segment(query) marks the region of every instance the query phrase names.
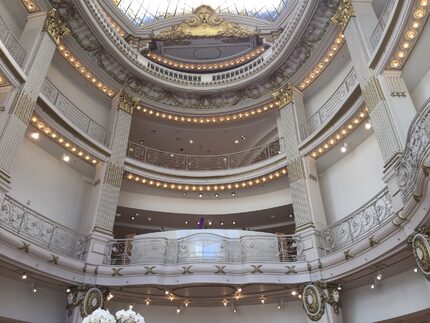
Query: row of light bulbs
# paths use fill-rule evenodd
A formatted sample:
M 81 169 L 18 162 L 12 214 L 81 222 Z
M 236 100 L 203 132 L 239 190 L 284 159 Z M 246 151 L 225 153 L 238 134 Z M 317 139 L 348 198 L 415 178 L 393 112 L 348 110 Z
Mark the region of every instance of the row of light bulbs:
M 31 13 L 35 12 L 40 11 L 40 8 L 35 0 L 21 0 L 21 1 L 25 7 L 28 12 Z
M 286 167 L 281 169 L 259 177 L 239 182 L 220 184 L 200 185 L 186 184 L 182 184 L 170 182 L 161 181 L 137 175 L 130 173 L 125 173 L 125 176 L 128 180 L 158 188 L 169 189 L 167 190 L 188 191 L 201 192 L 208 191 L 221 191 L 235 189 L 242 189 L 250 187 L 257 185 L 264 184 L 268 182 L 286 175 L 287 171 Z
M 344 42 L 344 37 L 343 33 L 339 33 L 338 35 L 332 43 L 324 56 L 308 74 L 299 84 L 298 88 L 303 91 L 314 81 L 316 80 L 318 76 L 322 73 L 332 60 L 343 44 Z
M 395 69 L 400 69 L 408 56 L 415 42 L 419 35 L 420 29 L 421 31 L 425 24 L 425 19 L 427 14 L 427 10 L 426 8 L 430 2 L 429 0 L 418 0 L 415 8 L 412 13 L 411 17 L 409 19 L 408 25 L 397 49 L 389 64 L 389 67 Z
M 157 63 L 160 63 L 165 66 L 172 67 L 176 69 L 196 71 L 214 71 L 221 70 L 227 68 L 231 68 L 243 64 L 252 60 L 262 54 L 265 50 L 263 46 L 261 46 L 248 53 L 236 58 L 226 61 L 208 64 L 201 64 L 185 63 L 176 61 L 165 57 L 154 52 L 149 52 L 146 56 L 153 61 Z
M 310 156 L 316 159 L 320 157 L 327 152 L 346 137 L 350 133 L 356 128 L 364 121 L 368 118 L 368 108 L 366 107 L 359 112 L 347 122 L 345 126 L 339 131 L 326 141 L 323 143 L 310 153 Z M 365 125 L 365 127 L 367 130 L 371 129 L 371 124 L 368 120 Z M 347 146 L 348 145 L 344 145 L 340 148 L 342 152 L 346 152 Z
M 115 94 L 115 91 L 99 79 L 73 54 L 66 46 L 67 45 L 60 43 L 57 48 L 62 55 L 86 80 L 92 84 L 102 92 L 112 98 Z
M 64 148 L 70 153 L 93 165 L 97 164 L 100 161 L 94 157 L 86 152 L 82 149 L 70 142 L 50 127 L 38 117 L 34 114 L 31 119 L 31 123 L 40 131 L 38 132 L 34 132 L 30 135 L 32 139 L 37 140 L 40 138 L 40 132 L 60 145 Z M 62 158 L 65 162 L 70 161 L 70 157 L 68 154 L 64 154 Z

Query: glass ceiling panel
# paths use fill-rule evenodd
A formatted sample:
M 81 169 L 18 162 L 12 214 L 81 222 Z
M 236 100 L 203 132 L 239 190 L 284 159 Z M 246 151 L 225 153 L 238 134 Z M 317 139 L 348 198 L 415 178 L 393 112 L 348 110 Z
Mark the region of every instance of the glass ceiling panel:
M 205 4 L 210 6 L 218 12 L 252 16 L 265 20 L 274 21 L 279 15 L 281 11 L 287 4 L 288 0 L 205 0 L 207 1 L 198 0 L 113 0 L 114 4 L 131 19 L 135 25 L 140 25 L 173 16 L 191 13 L 195 9 L 201 5 Z

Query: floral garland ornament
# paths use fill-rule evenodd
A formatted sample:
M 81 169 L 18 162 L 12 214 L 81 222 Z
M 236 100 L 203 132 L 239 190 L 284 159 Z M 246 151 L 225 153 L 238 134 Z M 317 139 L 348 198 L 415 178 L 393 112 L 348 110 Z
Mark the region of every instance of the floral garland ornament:
M 420 270 L 427 279 L 430 280 L 430 249 L 429 238 L 430 238 L 428 229 L 424 228 L 421 228 L 417 230 L 417 232 L 409 237 L 409 243 L 412 247 L 414 256 L 417 264 Z
M 307 315 L 312 321 L 316 321 L 320 320 L 323 315 L 325 311 L 325 307 L 324 294 L 320 288 L 312 284 L 308 284 L 303 287 L 302 296 L 303 307 Z
M 82 323 L 115 323 L 117 322 L 115 318 L 108 310 L 104 310 L 100 308 L 99 308 L 95 310 L 91 314 L 83 319 Z
M 125 310 L 121 310 L 116 313 L 117 323 L 145 323 L 145 321 L 143 317 L 138 313 L 130 309 L 126 311 Z

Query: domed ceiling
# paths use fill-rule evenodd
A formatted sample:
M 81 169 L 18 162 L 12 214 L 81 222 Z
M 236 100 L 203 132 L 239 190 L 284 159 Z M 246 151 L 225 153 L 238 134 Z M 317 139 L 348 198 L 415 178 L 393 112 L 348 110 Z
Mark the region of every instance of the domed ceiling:
M 169 17 L 192 13 L 198 7 L 208 3 L 201 0 L 174 0 L 164 1 L 142 0 L 113 0 L 114 4 L 118 6 L 135 25 L 140 25 Z M 230 13 L 242 15 L 253 16 L 265 20 L 273 21 L 279 16 L 280 12 L 287 4 L 287 0 L 211 0 L 210 5 L 219 13 Z

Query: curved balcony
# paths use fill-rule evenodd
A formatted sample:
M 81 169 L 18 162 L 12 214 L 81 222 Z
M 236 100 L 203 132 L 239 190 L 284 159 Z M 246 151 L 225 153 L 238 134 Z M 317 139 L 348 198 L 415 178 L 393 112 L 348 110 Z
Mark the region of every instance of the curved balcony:
M 311 135 L 315 134 L 325 126 L 329 123 L 332 118 L 342 107 L 349 98 L 356 88 L 358 88 L 358 81 L 356 72 L 353 67 L 339 86 L 325 103 L 321 107 L 318 111 L 313 114 L 310 118 L 300 125 L 300 135 L 302 142 L 307 140 Z
M 178 170 L 198 171 L 213 170 L 222 170 L 233 169 L 253 165 L 270 159 L 284 152 L 284 146 L 283 137 L 270 143 L 252 148 L 248 150 L 229 154 L 219 155 L 185 155 L 161 151 L 132 142 L 129 142 L 127 153 L 128 156 L 142 162 L 160 167 Z
M 25 59 L 26 53 L 25 49 L 24 49 L 16 38 L 8 28 L 4 21 L 0 18 L 0 40 L 9 53 L 19 66 L 22 67 Z
M 85 236 L 71 229 L 41 215 L 15 200 L 11 197 L 6 195 L 1 206 L 0 217 L 0 227 L 18 236 L 43 248 L 59 254 L 65 256 L 76 259 L 82 259 L 85 254 L 86 244 Z
M 115 239 L 109 241 L 104 261 L 105 264 L 116 265 L 160 264 L 169 265 L 206 263 L 241 264 L 252 262 L 257 263 L 271 263 L 294 262 L 304 259 L 302 245 L 298 236 L 290 235 L 278 235 L 260 232 L 233 230 L 204 230 L 171 231 L 160 233 L 144 234 L 131 239 Z

